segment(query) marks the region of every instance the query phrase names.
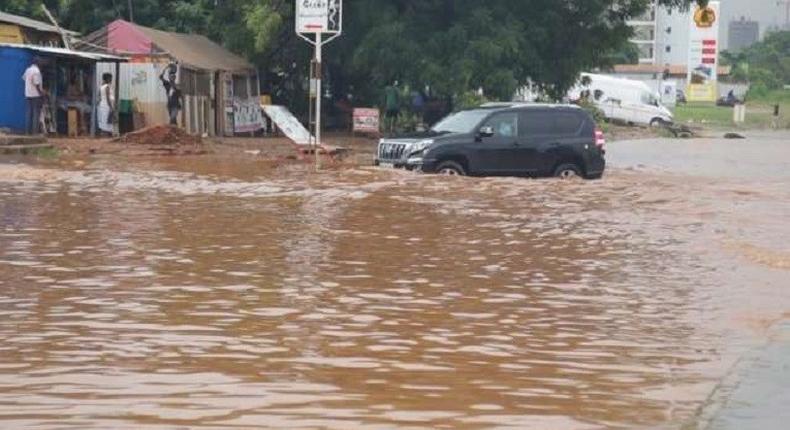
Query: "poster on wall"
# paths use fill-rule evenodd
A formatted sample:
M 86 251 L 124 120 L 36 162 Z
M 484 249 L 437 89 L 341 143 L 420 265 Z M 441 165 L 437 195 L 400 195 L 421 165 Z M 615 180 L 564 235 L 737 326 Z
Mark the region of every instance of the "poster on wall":
M 689 101 L 706 101 L 715 102 L 717 98 L 719 43 L 720 13 L 720 1 L 712 1 L 705 7 L 695 6 L 691 19 L 691 25 L 689 47 L 689 55 L 687 81 L 688 85 L 687 97 Z
M 233 121 L 235 133 L 245 133 L 254 132 L 262 129 L 264 125 L 259 102 L 255 99 L 246 99 L 242 100 L 234 98 L 233 103 L 234 120 Z
M 675 81 L 664 81 L 660 83 L 661 102 L 662 104 L 669 107 L 675 107 L 677 104 L 677 95 L 678 83 Z

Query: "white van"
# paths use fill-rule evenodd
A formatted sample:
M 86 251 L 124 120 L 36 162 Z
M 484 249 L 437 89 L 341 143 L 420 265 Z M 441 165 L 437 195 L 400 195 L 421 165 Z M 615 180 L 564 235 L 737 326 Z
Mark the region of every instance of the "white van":
M 608 119 L 621 121 L 630 124 L 640 124 L 654 126 L 673 123 L 673 114 L 666 107 L 661 104 L 659 96 L 645 82 L 596 74 L 582 73 L 580 83 L 568 93 L 569 98 L 574 101 L 580 99 L 583 94 L 589 94 L 589 98 L 604 114 Z M 589 85 L 583 85 L 589 79 Z

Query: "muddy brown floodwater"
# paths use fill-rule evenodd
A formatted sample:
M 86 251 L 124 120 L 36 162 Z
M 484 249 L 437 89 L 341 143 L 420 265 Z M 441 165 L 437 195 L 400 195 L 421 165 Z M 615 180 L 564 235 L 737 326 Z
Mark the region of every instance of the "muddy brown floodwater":
M 490 428 L 539 429 L 698 428 L 699 417 L 716 404 L 717 387 L 744 353 L 766 342 L 769 328 L 790 315 L 790 227 L 790 148 L 785 137 L 753 137 L 737 169 L 728 169 L 728 141 L 614 143 L 609 150 L 614 167 L 603 181 L 440 178 L 363 167 L 311 175 L 297 165 L 277 170 L 257 168 L 255 160 L 227 165 L 208 158 L 127 161 L 100 157 L 78 165 L 0 164 L 0 428 L 8 429 L 325 428 L 329 429 Z M 674 165 L 657 144 L 685 155 Z

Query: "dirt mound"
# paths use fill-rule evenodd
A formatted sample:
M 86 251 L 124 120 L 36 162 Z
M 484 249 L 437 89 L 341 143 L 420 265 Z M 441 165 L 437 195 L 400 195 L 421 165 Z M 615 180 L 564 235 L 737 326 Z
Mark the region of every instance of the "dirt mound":
M 203 142 L 201 137 L 190 135 L 180 128 L 168 125 L 160 125 L 142 129 L 125 135 L 115 140 L 114 142 L 131 145 L 139 145 L 144 146 L 146 150 L 160 153 L 176 155 L 203 154 L 210 152 Z

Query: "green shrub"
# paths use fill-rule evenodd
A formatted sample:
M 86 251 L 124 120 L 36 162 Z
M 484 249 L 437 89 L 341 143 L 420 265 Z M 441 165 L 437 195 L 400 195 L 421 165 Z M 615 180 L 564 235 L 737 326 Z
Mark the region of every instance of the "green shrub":
M 591 115 L 597 124 L 600 125 L 605 123 L 605 116 L 604 112 L 600 109 L 592 102 L 588 100 L 584 100 L 579 101 L 579 106 L 591 114 Z
M 490 101 L 484 96 L 480 95 L 476 92 L 472 91 L 468 91 L 457 98 L 456 103 L 456 109 L 459 110 L 475 108 L 480 106 L 485 103 Z

